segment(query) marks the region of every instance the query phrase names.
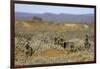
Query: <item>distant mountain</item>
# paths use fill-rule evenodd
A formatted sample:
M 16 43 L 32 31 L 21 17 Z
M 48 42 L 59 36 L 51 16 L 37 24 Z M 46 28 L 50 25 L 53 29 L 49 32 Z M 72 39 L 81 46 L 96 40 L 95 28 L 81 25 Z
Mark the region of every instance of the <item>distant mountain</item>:
M 94 15 L 92 14 L 76 15 L 70 14 L 57 14 L 49 13 L 37 14 L 33 13 L 35 14 L 31 13 L 27 13 L 17 12 L 15 14 L 15 18 L 21 20 L 31 20 L 33 16 L 37 16 L 41 18 L 46 21 L 52 21 L 65 22 L 70 22 L 74 23 L 72 22 L 77 23 L 93 23 L 94 21 Z

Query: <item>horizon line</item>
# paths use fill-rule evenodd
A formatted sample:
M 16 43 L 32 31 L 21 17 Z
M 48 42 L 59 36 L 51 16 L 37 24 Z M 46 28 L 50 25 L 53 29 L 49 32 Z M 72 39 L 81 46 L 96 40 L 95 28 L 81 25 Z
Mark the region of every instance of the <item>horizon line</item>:
M 76 15 L 90 15 L 88 14 L 93 15 L 95 13 L 86 13 L 80 14 L 82 13 L 78 14 L 76 14 L 72 13 L 74 14 L 70 13 L 55 13 L 49 12 L 41 13 L 37 13 L 25 12 L 15 11 L 15 13 L 23 13 L 36 14 L 53 14 L 58 15 L 63 14 Z

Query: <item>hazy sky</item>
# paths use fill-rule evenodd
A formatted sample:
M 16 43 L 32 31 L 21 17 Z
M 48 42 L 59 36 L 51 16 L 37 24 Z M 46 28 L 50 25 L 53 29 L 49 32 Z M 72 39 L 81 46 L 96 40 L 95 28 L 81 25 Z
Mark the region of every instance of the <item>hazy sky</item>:
M 33 13 L 54 13 L 58 14 L 62 13 L 73 14 L 94 14 L 94 8 L 87 8 L 79 7 L 81 8 L 77 7 L 69 7 L 65 6 L 67 7 L 58 6 L 54 6 L 40 5 L 34 5 L 30 4 L 32 5 L 26 4 L 15 4 L 15 12 L 20 12 Z

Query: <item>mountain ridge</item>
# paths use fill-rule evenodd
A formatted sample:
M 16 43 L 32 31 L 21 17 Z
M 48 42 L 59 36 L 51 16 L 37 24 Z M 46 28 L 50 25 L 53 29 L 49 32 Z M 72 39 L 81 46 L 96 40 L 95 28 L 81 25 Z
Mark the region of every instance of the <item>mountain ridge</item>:
M 79 14 L 81 15 L 73 14 L 68 14 L 62 13 L 58 14 L 52 13 L 42 13 L 44 14 L 38 13 L 29 13 L 19 12 L 15 12 L 15 19 L 22 20 L 31 20 L 33 16 L 36 16 L 41 18 L 46 21 L 51 21 L 64 22 L 69 22 L 82 23 L 93 23 L 94 21 L 94 15 L 92 14 Z

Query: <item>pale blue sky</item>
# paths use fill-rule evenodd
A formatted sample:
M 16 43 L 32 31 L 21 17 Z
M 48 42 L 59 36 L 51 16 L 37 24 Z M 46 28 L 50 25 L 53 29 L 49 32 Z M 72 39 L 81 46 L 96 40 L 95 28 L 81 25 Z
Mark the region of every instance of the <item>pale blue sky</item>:
M 94 8 L 90 8 L 76 7 L 69 7 L 65 6 L 67 7 L 60 6 L 56 6 L 42 5 L 34 5 L 30 4 L 32 5 L 28 4 L 15 4 L 15 12 L 20 12 L 33 13 L 52 13 L 59 14 L 63 13 L 68 14 L 94 14 Z

